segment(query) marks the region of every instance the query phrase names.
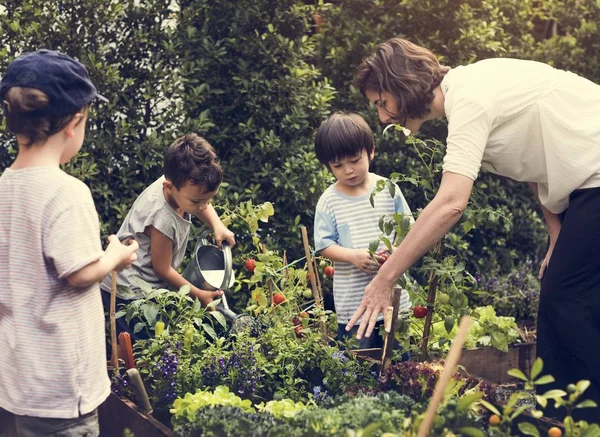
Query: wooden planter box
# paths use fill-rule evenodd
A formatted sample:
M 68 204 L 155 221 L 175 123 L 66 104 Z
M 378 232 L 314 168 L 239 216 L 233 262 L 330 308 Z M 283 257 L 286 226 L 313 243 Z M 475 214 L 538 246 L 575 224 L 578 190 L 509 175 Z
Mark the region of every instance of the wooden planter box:
M 507 371 L 514 368 L 518 368 L 528 375 L 532 365 L 536 358 L 536 343 L 526 343 L 510 346 L 508 352 L 503 352 L 491 347 L 483 347 L 463 350 L 459 364 L 464 367 L 469 374 L 479 377 L 489 382 L 496 383 L 504 383 L 517 381 L 516 379 L 508 375 Z
M 132 402 L 126 399 L 122 399 L 111 393 L 107 399 L 98 409 L 100 428 L 100 437 L 122 437 L 125 429 L 129 429 L 136 437 L 175 437 L 173 431 L 148 414 L 144 412 Z

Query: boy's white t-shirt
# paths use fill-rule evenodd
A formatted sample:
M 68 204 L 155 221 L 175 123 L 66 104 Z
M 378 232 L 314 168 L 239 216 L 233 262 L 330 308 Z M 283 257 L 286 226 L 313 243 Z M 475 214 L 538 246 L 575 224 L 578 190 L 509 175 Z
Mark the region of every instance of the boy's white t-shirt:
M 370 172 L 372 183 L 368 192 L 363 195 L 354 197 L 345 195 L 337 190 L 334 185 L 328 187 L 319 199 L 316 209 L 314 227 L 315 250 L 320 251 L 334 244 L 347 248 L 356 249 L 368 249 L 369 243 L 379 238 L 382 234 L 378 224 L 381 216 L 385 215 L 390 217 L 395 213 L 405 214 L 412 219 L 411 211 L 399 188 L 396 186 L 394 199 L 387 188 L 376 195 L 374 201 L 375 207 L 371 207 L 370 196 L 378 180 L 386 179 Z M 338 323 L 343 324 L 348 323 L 352 316 L 359 306 L 363 297 L 365 288 L 375 276 L 363 272 L 350 263 L 334 262 L 333 288 L 334 300 Z M 408 310 L 411 304 L 407 292 L 401 294 L 400 311 Z M 378 251 L 386 250 L 384 243 L 380 243 Z
M 185 255 L 191 224 L 191 220 L 182 217 L 169 205 L 164 196 L 163 185 L 166 177 L 162 176 L 144 190 L 140 196 L 136 199 L 117 233 L 118 237 L 133 234 L 139 245 L 137 253 L 137 260 L 133 262 L 130 268 L 125 269 L 117 274 L 117 285 L 127 287 L 132 292 L 125 296 L 118 292 L 121 298 L 130 299 L 145 297 L 143 293 L 136 284 L 134 278 L 138 277 L 149 284 L 154 288 L 161 288 L 169 286 L 162 279 L 158 278 L 153 269 L 151 255 L 151 238 L 143 233 L 148 226 L 153 226 L 173 242 L 173 257 L 171 265 L 176 270 L 181 264 Z M 104 291 L 110 292 L 111 282 L 110 273 L 102 282 L 101 287 Z
M 440 84 L 445 98 L 445 111 L 449 122 L 446 154 L 442 170 L 460 174 L 475 180 L 481 167 L 491 172 L 520 181 L 537 183 L 541 203 L 553 213 L 560 213 L 567 208 L 569 194 L 578 188 L 600 187 L 600 86 L 575 74 L 533 61 L 501 58 L 480 61 L 472 64 L 451 69 Z
M 74 418 L 95 410 L 110 395 L 110 382 L 107 374 L 106 359 L 104 314 L 98 284 L 80 288 L 73 287 L 65 280 L 68 276 L 103 256 L 100 238 L 99 220 L 89 188 L 85 184 L 55 167 L 32 167 L 16 170 L 6 169 L 0 178 L 0 303 L 0 407 L 14 414 L 50 418 Z

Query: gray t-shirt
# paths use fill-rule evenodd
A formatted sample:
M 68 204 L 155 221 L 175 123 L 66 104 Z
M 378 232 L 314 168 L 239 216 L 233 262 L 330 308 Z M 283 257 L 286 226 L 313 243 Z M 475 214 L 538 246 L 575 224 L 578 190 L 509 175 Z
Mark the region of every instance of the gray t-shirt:
M 137 298 L 142 298 L 144 295 L 132 278 L 137 277 L 148 283 L 154 288 L 164 288 L 168 285 L 156 275 L 152 267 L 150 239 L 144 232 L 147 227 L 152 226 L 158 230 L 173 242 L 173 257 L 171 265 L 175 269 L 181 265 L 184 257 L 189 236 L 191 223 L 189 218 L 183 218 L 168 204 L 164 196 L 163 188 L 164 176 L 162 176 L 142 192 L 136 200 L 127 215 L 117 234 L 118 237 L 132 233 L 139 244 L 138 258 L 130 267 L 117 274 L 117 285 L 129 288 Z M 111 285 L 111 277 L 109 273 L 102 282 L 101 286 L 102 290 L 109 292 Z M 118 290 L 117 295 L 125 299 L 131 299 L 135 297 Z

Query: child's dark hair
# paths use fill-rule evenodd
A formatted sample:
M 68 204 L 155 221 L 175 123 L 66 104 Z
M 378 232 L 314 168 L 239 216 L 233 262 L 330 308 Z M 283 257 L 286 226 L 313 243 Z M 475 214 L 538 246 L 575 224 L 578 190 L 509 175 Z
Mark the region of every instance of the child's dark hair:
M 359 155 L 364 149 L 370 157 L 374 147 L 374 141 L 371 129 L 362 117 L 355 113 L 334 112 L 327 120 L 322 123 L 317 132 L 315 143 L 315 149 L 316 155 L 319 161 L 324 164 L 342 159 Z
M 45 93 L 37 89 L 21 87 L 11 87 L 5 94 L 2 104 L 4 116 L 6 119 L 8 129 L 14 134 L 26 137 L 29 141 L 22 146 L 28 147 L 34 144 L 43 142 L 49 137 L 61 131 L 73 118 L 75 113 L 64 116 L 48 116 L 40 115 L 36 112 L 46 108 L 49 104 L 49 98 Z M 86 106 L 76 112 L 83 112 L 87 110 Z
M 203 138 L 195 134 L 187 134 L 177 139 L 169 147 L 165 156 L 164 163 L 164 172 L 166 179 L 171 181 L 175 188 L 180 189 L 188 183 L 195 185 L 203 186 L 206 191 L 215 191 L 220 185 L 223 179 L 222 171 L 216 154 L 212 146 Z

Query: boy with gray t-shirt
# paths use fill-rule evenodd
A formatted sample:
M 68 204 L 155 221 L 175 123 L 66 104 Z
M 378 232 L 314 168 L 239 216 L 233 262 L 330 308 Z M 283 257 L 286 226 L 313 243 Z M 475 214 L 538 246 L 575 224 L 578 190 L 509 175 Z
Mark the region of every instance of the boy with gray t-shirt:
M 181 265 L 188 241 L 192 214 L 212 228 L 217 245 L 226 240 L 232 247 L 235 243 L 234 234 L 222 223 L 210 202 L 222 181 L 222 172 L 215 151 L 206 140 L 194 134 L 188 134 L 176 140 L 169 148 L 165 156 L 164 175 L 143 191 L 133 204 L 117 234 L 120 238 L 130 234 L 139 243 L 138 258 L 129 268 L 117 274 L 117 285 L 127 287 L 132 293 L 125 294 L 117 289 L 117 299 L 119 303 L 129 303 L 132 299 L 143 298 L 143 294 L 132 279 L 137 276 L 155 288 L 168 288 L 177 289 L 186 284 L 191 285 L 191 294 L 200 299 L 205 306 L 223 293 L 219 290 L 214 292 L 197 288 L 180 275 L 176 269 Z M 109 308 L 111 278 L 108 274 L 101 284 L 105 309 Z M 117 319 L 118 331 L 130 331 L 124 319 Z M 134 337 L 142 338 L 143 334 Z

